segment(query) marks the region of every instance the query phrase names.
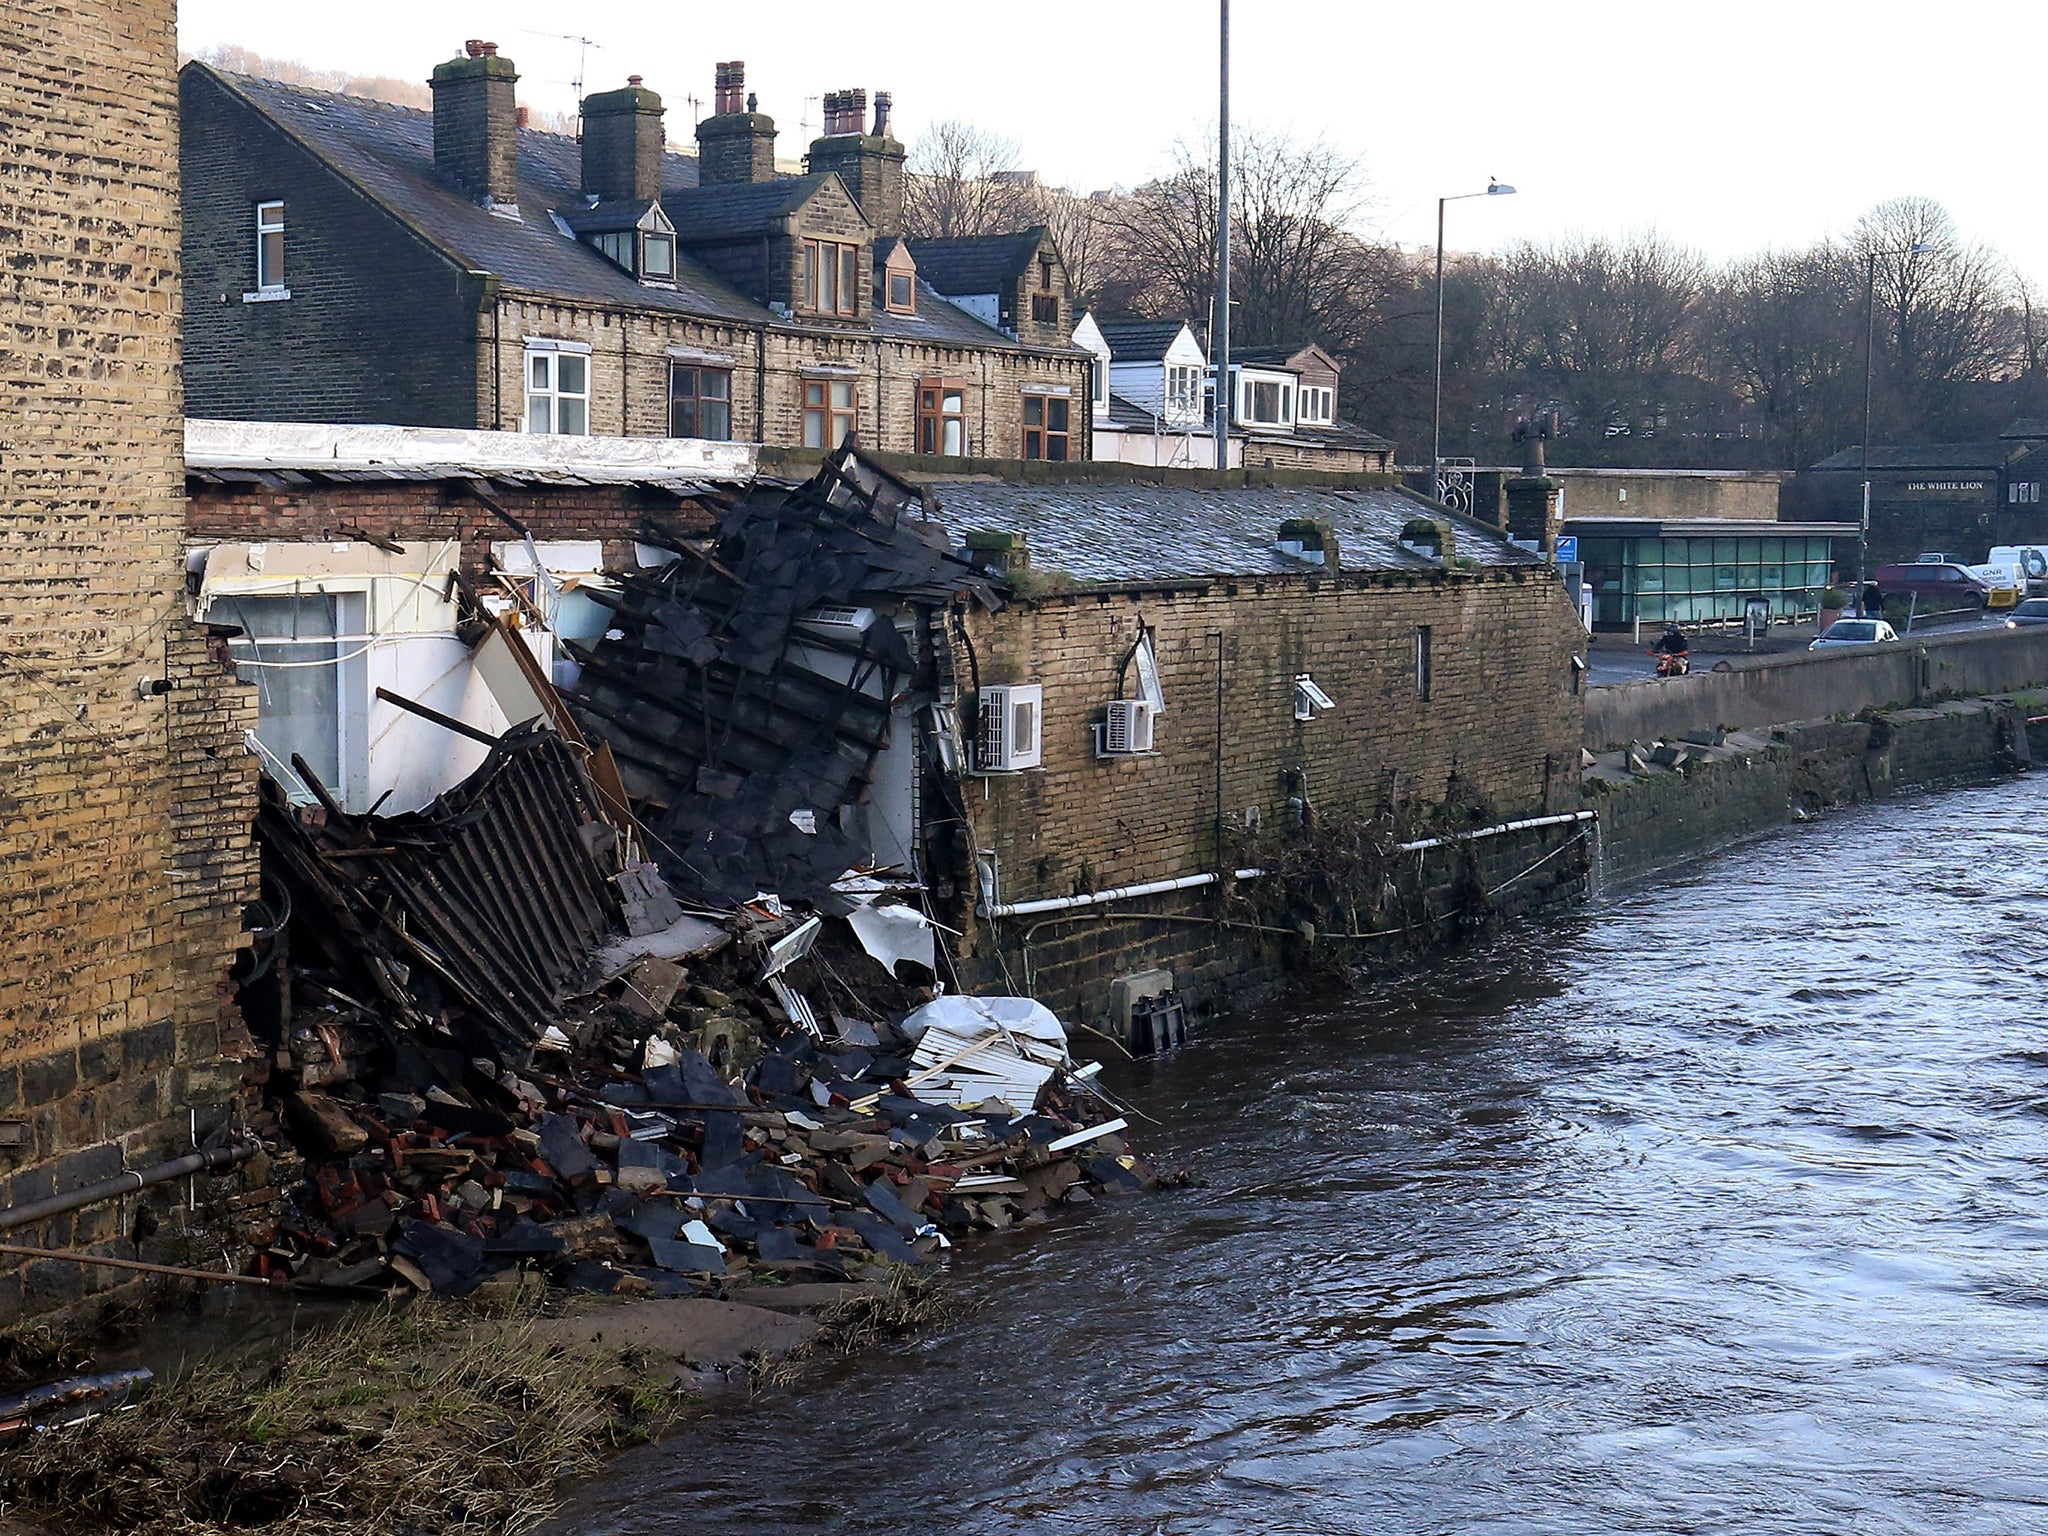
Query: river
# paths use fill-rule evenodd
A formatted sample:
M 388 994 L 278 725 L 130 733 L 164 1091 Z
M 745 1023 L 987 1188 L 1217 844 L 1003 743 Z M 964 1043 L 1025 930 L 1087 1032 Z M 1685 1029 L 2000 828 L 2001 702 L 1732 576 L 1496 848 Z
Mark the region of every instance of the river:
M 934 1331 L 731 1408 L 612 1465 L 556 1529 L 581 1536 L 831 1532 L 975 1533 L 2007 1532 L 2048 1529 L 2048 1048 L 2037 997 L 2048 968 L 2044 777 L 1847 812 L 1701 862 L 1687 873 L 1374 990 L 1220 1022 L 1172 1058 L 1111 1069 L 1114 1086 L 1152 1117 L 1141 1144 L 1165 1164 L 1191 1159 L 1203 1186 L 1074 1211 L 1049 1227 L 977 1241 L 951 1263 L 968 1312 Z

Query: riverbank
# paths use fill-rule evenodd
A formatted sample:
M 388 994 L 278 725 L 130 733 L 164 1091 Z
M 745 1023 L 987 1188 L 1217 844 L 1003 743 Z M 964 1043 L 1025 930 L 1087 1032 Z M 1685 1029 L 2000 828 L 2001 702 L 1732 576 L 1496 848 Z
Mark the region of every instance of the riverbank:
M 622 1304 L 516 1286 L 471 1302 L 433 1300 L 363 1307 L 272 1348 L 199 1365 L 125 1411 L 19 1438 L 0 1460 L 0 1512 L 57 1536 L 187 1535 L 256 1528 L 302 1536 L 437 1536 L 455 1530 L 528 1531 L 558 1507 L 562 1489 L 623 1447 L 671 1432 L 696 1410 L 804 1357 L 850 1352 L 931 1322 L 945 1307 L 935 1280 L 901 1267 L 884 1281 L 855 1286 L 755 1287 L 737 1300 L 683 1298 Z M 79 1360 L 79 1349 L 50 1336 L 52 1357 Z

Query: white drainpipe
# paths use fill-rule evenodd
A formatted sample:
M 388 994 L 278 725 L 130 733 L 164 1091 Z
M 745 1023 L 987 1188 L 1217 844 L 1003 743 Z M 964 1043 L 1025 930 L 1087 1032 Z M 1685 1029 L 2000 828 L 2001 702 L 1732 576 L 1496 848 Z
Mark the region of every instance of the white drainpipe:
M 983 900 L 977 909 L 982 917 L 1001 918 L 1057 912 L 1122 900 L 1205 887 L 1217 883 L 1219 875 L 1213 872 L 1171 879 L 1147 882 L 1076 895 L 1011 903 Z M 1583 811 L 1517 820 L 1439 838 L 1430 838 L 1398 845 L 1398 852 L 1420 852 L 1454 842 L 1475 840 L 1530 829 L 1595 821 L 1595 811 Z M 1257 879 L 1266 873 L 1257 867 L 1234 870 L 1235 880 Z M 990 885 L 992 872 L 984 867 L 984 890 Z
M 1398 845 L 1398 851 L 1407 852 L 1422 851 L 1442 846 L 1448 843 L 1476 840 L 1513 832 L 1550 826 L 1580 823 L 1596 819 L 1596 812 L 1591 809 L 1577 812 L 1517 820 L 1438 838 L 1429 838 Z

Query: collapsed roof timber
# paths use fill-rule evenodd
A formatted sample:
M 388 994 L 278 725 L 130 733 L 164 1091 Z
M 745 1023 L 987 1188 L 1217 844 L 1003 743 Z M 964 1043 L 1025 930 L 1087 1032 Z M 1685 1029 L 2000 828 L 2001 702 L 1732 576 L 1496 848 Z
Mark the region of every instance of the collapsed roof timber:
M 869 822 L 868 794 L 885 750 L 911 733 L 891 724 L 936 701 L 944 660 L 932 642 L 932 613 L 965 593 L 993 610 L 1002 603 L 998 583 L 949 551 L 946 531 L 927 515 L 920 492 L 843 448 L 812 481 L 795 488 L 759 484 L 730 510 L 711 545 L 654 526 L 647 535 L 674 557 L 655 570 L 630 575 L 612 605 L 616 624 L 593 649 L 572 648 L 582 674 L 566 693 L 596 739 L 611 744 L 627 788 L 642 805 L 662 868 L 674 886 L 710 898 L 744 900 L 762 890 L 811 899 L 856 865 L 910 863 L 909 837 Z

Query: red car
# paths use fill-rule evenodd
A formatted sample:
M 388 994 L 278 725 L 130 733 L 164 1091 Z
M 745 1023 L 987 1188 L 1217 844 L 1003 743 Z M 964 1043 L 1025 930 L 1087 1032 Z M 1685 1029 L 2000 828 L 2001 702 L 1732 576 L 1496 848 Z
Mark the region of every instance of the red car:
M 1917 562 L 1881 566 L 1872 577 L 1885 607 L 1906 603 L 1917 594 L 1922 608 L 1985 607 L 1990 597 L 1990 586 L 1961 565 L 1944 562 Z

